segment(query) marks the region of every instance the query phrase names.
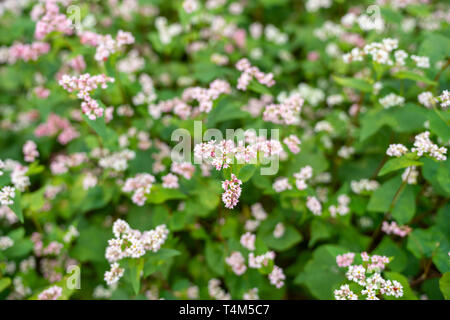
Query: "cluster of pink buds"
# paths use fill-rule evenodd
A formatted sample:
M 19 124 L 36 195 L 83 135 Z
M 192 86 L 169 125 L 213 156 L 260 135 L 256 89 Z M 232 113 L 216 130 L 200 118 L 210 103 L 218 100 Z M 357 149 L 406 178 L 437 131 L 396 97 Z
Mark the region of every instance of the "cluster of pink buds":
M 94 120 L 99 117 L 103 117 L 103 108 L 100 107 L 98 102 L 90 97 L 90 92 L 100 87 L 106 90 L 108 82 L 114 82 L 114 78 L 108 77 L 103 74 L 92 76 L 87 73 L 76 77 L 78 76 L 63 75 L 62 79 L 59 82 L 60 85 L 69 92 L 78 91 L 77 96 L 78 98 L 83 100 L 81 107 L 82 111 L 89 119 Z
M 178 177 L 175 175 L 170 173 L 162 177 L 162 184 L 164 188 L 172 189 L 176 189 L 179 188 Z
M 278 140 L 257 139 L 259 140 L 245 145 L 243 141 L 239 141 L 237 145 L 231 140 L 222 140 L 217 142 L 213 140 L 195 145 L 194 150 L 194 154 L 196 161 L 205 162 L 214 166 L 217 170 L 226 169 L 233 163 L 246 164 L 244 163 L 256 164 L 258 153 L 266 158 L 268 158 L 280 155 L 283 151 L 281 144 Z
M 247 267 L 245 263 L 245 259 L 243 255 L 238 251 L 234 251 L 230 256 L 225 259 L 226 263 L 230 266 L 235 274 L 239 276 L 243 274 L 247 269 Z
M 263 114 L 263 120 L 269 122 L 277 124 L 291 125 L 300 123 L 300 119 L 299 115 L 304 102 L 304 100 L 298 93 L 294 93 L 279 104 L 271 104 L 266 107 Z
M 208 90 L 204 88 L 198 87 L 194 87 L 185 89 L 182 95 L 182 100 L 186 102 L 193 100 L 197 100 L 199 105 L 199 111 L 202 112 L 209 113 L 211 110 L 213 105 L 213 101 L 217 99 L 221 94 L 231 94 L 231 88 L 228 82 L 223 80 L 217 79 L 210 83 Z
M 147 251 L 156 252 L 160 249 L 168 237 L 169 231 L 165 225 L 159 225 L 154 229 L 143 232 L 131 228 L 125 220 L 117 219 L 113 226 L 113 231 L 115 238 L 109 240 L 105 255 L 107 260 L 111 263 L 111 270 L 106 272 L 104 276 L 106 282 L 110 285 L 118 281 L 122 277 L 124 270 L 119 267 L 118 261 L 124 258 L 138 258 L 143 256 Z
M 312 178 L 313 172 L 313 170 L 311 166 L 307 165 L 307 166 L 301 168 L 299 172 L 298 173 L 294 173 L 295 183 L 298 190 L 304 190 L 308 187 L 306 181 Z
M 35 33 L 35 39 L 41 40 L 48 34 L 55 31 L 60 32 L 64 34 L 69 35 L 73 33 L 73 28 L 71 20 L 67 18 L 65 14 L 61 14 L 56 0 L 45 0 L 45 8 L 43 11 L 44 14 L 36 24 Z
M 106 61 L 109 56 L 122 49 L 126 45 L 133 44 L 135 40 L 133 36 L 130 32 L 126 32 L 122 30 L 119 30 L 115 39 L 110 35 L 102 35 L 87 31 L 80 34 L 81 43 L 90 45 L 96 47 L 95 60 L 100 61 Z
M 88 159 L 85 153 L 81 152 L 79 153 L 75 153 L 68 155 L 57 155 L 52 161 L 50 165 L 50 169 L 52 173 L 56 175 L 63 174 L 68 172 L 69 168 L 76 167 L 87 161 Z
M 23 150 L 24 158 L 26 162 L 34 162 L 37 157 L 39 157 L 39 152 L 38 152 L 36 143 L 34 141 L 28 140 L 23 146 Z
M 242 72 L 238 80 L 237 88 L 240 90 L 246 91 L 247 88 L 253 78 L 254 78 L 260 83 L 269 87 L 274 86 L 275 82 L 273 78 L 273 74 L 271 73 L 266 74 L 260 71 L 258 67 L 252 66 L 249 60 L 245 58 L 243 58 L 236 63 L 236 69 Z
M 362 264 L 358 265 L 353 265 L 355 254 L 350 252 L 336 257 L 336 261 L 339 267 L 347 267 L 346 277 L 348 280 L 356 283 L 363 287 L 361 294 L 367 296 L 366 300 L 379 300 L 380 295 L 399 297 L 403 296 L 403 286 L 397 281 L 386 280 L 382 278 L 381 273 L 389 262 L 389 258 L 384 256 L 374 255 L 370 256 L 365 252 L 361 253 Z M 335 298 L 338 300 L 357 300 L 358 296 L 354 292 L 350 290 L 348 285 L 342 285 L 339 290 L 334 290 Z
M 231 178 L 230 180 L 226 180 L 222 182 L 222 187 L 225 191 L 222 195 L 222 200 L 225 205 L 225 207 L 229 209 L 233 209 L 237 204 L 242 191 L 241 187 L 242 181 L 238 179 L 237 178 L 234 174 L 231 174 Z
M 50 287 L 42 292 L 38 295 L 38 300 L 57 300 L 61 297 L 62 293 L 62 288 L 59 286 L 55 285 L 51 287 Z
M 307 207 L 314 215 L 319 216 L 321 215 L 322 211 L 322 206 L 320 202 L 317 198 L 312 196 L 308 196 L 307 199 L 306 205 Z
M 153 175 L 146 173 L 141 173 L 132 178 L 128 178 L 122 188 L 122 192 L 133 192 L 132 201 L 139 206 L 143 206 L 146 201 L 146 194 L 150 194 L 152 186 L 155 181 L 155 179 Z
M 48 117 L 46 122 L 41 124 L 36 128 L 34 133 L 36 137 L 52 136 L 60 132 L 57 139 L 59 143 L 65 145 L 71 141 L 79 136 L 79 132 L 72 126 L 68 120 L 59 116 L 55 114 L 51 113 Z
M 280 288 L 284 286 L 284 281 L 286 278 L 284 274 L 283 269 L 275 265 L 270 273 L 268 277 L 269 277 L 270 283 L 279 289 Z
M 390 223 L 386 222 L 388 221 L 383 221 L 382 227 L 382 231 L 389 235 L 389 234 L 393 234 L 401 237 L 405 237 L 413 230 L 408 226 L 407 225 L 399 226 L 394 220 Z
M 302 143 L 301 142 L 297 136 L 293 134 L 290 135 L 284 139 L 283 140 L 283 141 L 291 152 L 294 154 L 298 154 L 300 151 L 300 147 L 298 146 Z
M 50 46 L 48 43 L 40 42 L 34 42 L 30 44 L 14 43 L 10 48 L 3 47 L 2 50 L 5 53 L 0 54 L 0 63 L 4 63 L 13 64 L 18 60 L 22 60 L 26 62 L 31 61 L 29 60 L 35 61 L 42 55 L 48 53 L 50 50 Z

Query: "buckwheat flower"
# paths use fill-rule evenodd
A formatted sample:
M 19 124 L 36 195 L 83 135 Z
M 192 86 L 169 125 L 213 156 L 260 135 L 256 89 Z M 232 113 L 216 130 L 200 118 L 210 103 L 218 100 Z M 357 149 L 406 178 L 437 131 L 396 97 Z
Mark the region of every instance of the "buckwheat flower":
M 83 189 L 86 190 L 87 190 L 96 186 L 98 182 L 98 178 L 93 174 L 91 173 L 89 173 L 84 177 L 83 182 Z
M 187 12 L 185 13 L 192 13 L 198 10 L 199 8 L 199 4 L 197 0 L 184 0 L 182 5 L 184 10 Z
M 37 21 L 34 35 L 36 39 L 41 40 L 48 34 L 55 31 L 60 32 L 67 35 L 71 35 L 73 33 L 72 22 L 65 14 L 60 13 L 59 7 L 55 1 L 46 1 L 44 8 L 44 15 Z
M 350 146 L 351 147 L 346 146 L 342 146 L 338 151 L 338 156 L 344 159 L 349 159 L 355 152 L 355 151 L 354 147 Z
M 351 252 L 345 254 L 339 255 L 336 258 L 336 262 L 339 267 L 347 267 L 353 264 L 355 254 Z
M 444 90 L 442 93 L 435 101 L 440 103 L 441 107 L 445 109 L 449 107 L 450 105 L 450 93 L 448 90 Z
M 350 185 L 353 192 L 357 194 L 360 194 L 364 192 L 370 192 L 375 190 L 379 187 L 379 183 L 375 180 L 361 179 L 360 181 L 356 181 L 352 180 Z
M 179 188 L 178 177 L 175 175 L 170 173 L 162 177 L 163 184 L 162 182 L 162 184 L 164 188 L 172 189 L 176 189 Z
M 321 215 L 322 211 L 322 207 L 321 204 L 317 198 L 315 197 L 308 196 L 306 205 L 309 210 L 315 215 Z
M 0 191 L 0 204 L 4 206 L 8 206 L 14 204 L 14 202 L 13 200 L 15 196 L 15 188 L 10 186 L 4 186 Z
M 277 238 L 281 238 L 284 235 L 285 231 L 285 227 L 283 223 L 281 222 L 276 225 L 274 230 L 273 233 L 273 237 L 279 239 Z
M 268 122 L 272 122 L 278 124 L 292 125 L 300 123 L 300 114 L 302 107 L 304 103 L 304 99 L 300 95 L 299 93 L 292 93 L 289 97 L 285 99 L 279 104 L 269 104 L 265 109 L 263 115 L 263 120 Z
M 417 170 L 415 166 L 410 166 L 412 167 L 407 167 L 403 173 L 402 174 L 402 181 L 406 181 L 409 184 L 414 185 L 412 184 L 417 184 L 417 179 L 419 175 L 419 171 Z
M 188 298 L 191 299 L 198 299 L 199 297 L 199 290 L 198 286 L 193 285 L 189 287 L 188 288 L 186 292 Z
M 331 95 L 327 97 L 326 102 L 328 106 L 333 107 L 333 106 L 341 104 L 344 100 L 344 97 L 342 95 L 338 94 L 334 95 Z
M 298 146 L 302 143 L 301 142 L 296 135 L 292 134 L 284 139 L 283 142 L 287 145 L 289 149 L 292 153 L 297 154 L 300 152 L 300 147 Z
M 253 288 L 243 294 L 243 300 L 259 300 L 258 289 L 259 288 Z
M 104 279 L 108 285 L 112 285 L 116 283 L 122 277 L 124 273 L 124 269 L 120 267 L 118 263 L 112 263 L 110 267 L 110 271 L 105 272 L 104 277 Z
M 365 285 L 366 273 L 366 269 L 361 265 L 349 265 L 347 273 L 346 271 L 346 276 L 348 280 L 353 281 L 361 285 Z
M 341 285 L 339 289 L 334 291 L 335 299 L 338 300 L 358 300 L 358 296 L 352 291 L 350 289 L 349 285 L 347 284 L 343 285 Z
M 250 219 L 245 222 L 244 228 L 246 231 L 253 232 L 259 227 L 261 221 L 255 220 Z M 15 217 L 15 214 L 14 215 Z
M 391 93 L 386 96 L 380 99 L 379 98 L 379 103 L 386 109 L 390 108 L 394 106 L 403 106 L 406 99 L 393 93 Z
M 386 233 L 387 234 L 393 234 L 402 237 L 406 237 L 412 230 L 409 226 L 405 225 L 404 226 L 400 226 L 394 221 L 393 220 L 390 224 L 386 221 L 383 221 L 382 227 L 382 231 Z
M 413 152 L 416 152 L 418 156 L 423 156 L 421 155 L 427 154 L 432 157 L 439 161 L 444 161 L 448 158 L 446 156 L 447 148 L 438 146 L 432 142 L 429 138 L 430 132 L 426 131 L 416 136 L 415 137 L 414 147 L 410 150 Z
M 421 68 L 425 68 L 425 69 L 430 67 L 429 57 L 424 56 L 420 56 L 412 55 L 411 58 L 416 64 L 417 67 Z
M 253 78 L 254 78 L 260 83 L 269 87 L 273 86 L 276 83 L 273 79 L 273 74 L 271 73 L 266 74 L 260 71 L 258 67 L 252 66 L 249 60 L 245 58 L 243 58 L 236 63 L 236 69 L 242 72 L 238 80 L 237 88 L 240 90 L 246 91 L 247 88 Z
M 38 295 L 38 300 L 57 300 L 61 297 L 62 293 L 62 288 L 59 286 L 55 285 L 55 286 L 50 287 L 42 292 Z
M 113 227 L 113 232 L 115 237 L 119 238 L 122 234 L 126 234 L 130 232 L 131 229 L 128 223 L 125 221 L 121 219 L 117 219 L 114 224 Z
M 231 209 L 235 207 L 239 201 L 239 197 L 240 197 L 242 191 L 240 186 L 243 182 L 237 178 L 234 174 L 231 174 L 231 179 L 229 180 L 222 181 L 222 187 L 225 191 L 222 195 L 222 200 L 225 205 L 226 208 Z
M 271 251 L 269 251 L 264 254 L 256 256 L 255 256 L 253 252 L 250 252 L 248 258 L 248 264 L 250 268 L 253 268 L 258 269 L 264 266 L 264 267 L 269 265 L 269 262 L 274 260 L 275 258 L 275 252 Z
M 192 177 L 195 171 L 195 165 L 194 167 L 191 163 L 185 162 L 173 162 L 171 166 L 171 171 L 184 177 L 185 179 L 190 180 Z
M 404 66 L 405 64 L 405 60 L 408 56 L 408 54 L 403 50 L 396 50 L 394 53 L 395 60 L 396 64 L 400 66 Z
M 275 191 L 275 192 L 279 193 L 286 190 L 291 190 L 292 188 L 292 187 L 289 183 L 288 178 L 284 177 L 280 177 L 276 179 L 272 186 Z
M 212 278 L 208 283 L 208 292 L 211 297 L 217 300 L 229 300 L 231 299 L 231 295 L 225 291 L 220 287 L 220 280 L 218 279 Z
M 243 274 L 247 270 L 247 266 L 245 264 L 245 260 L 243 256 L 240 252 L 236 251 L 234 251 L 230 256 L 225 259 L 226 263 L 230 266 L 235 274 L 239 276 Z
M 320 121 L 318 121 L 315 126 L 314 129 L 315 132 L 320 132 L 324 131 L 330 133 L 332 133 L 334 130 L 330 123 L 328 121 L 322 120 Z
M 262 221 L 266 219 L 267 218 L 267 214 L 263 207 L 261 203 L 256 203 L 251 206 L 251 213 L 253 217 L 259 221 Z
M 5 250 L 13 246 L 14 244 L 14 240 L 7 236 L 3 236 L 1 237 L 0 238 L 0 250 Z
M 240 241 L 241 245 L 247 249 L 251 251 L 255 250 L 255 241 L 256 237 L 255 234 L 249 233 L 251 232 L 247 232 L 241 236 Z
M 17 189 L 22 192 L 31 184 L 29 176 L 26 175 L 27 171 L 28 171 L 28 167 L 25 167 L 19 164 L 15 166 L 10 175 L 11 181 L 16 189 Z
M 270 283 L 279 289 L 280 288 L 284 286 L 284 281 L 286 278 L 281 268 L 275 265 L 273 268 L 272 272 L 270 273 L 268 277 L 270 281 Z
M 400 144 L 390 144 L 386 152 L 387 155 L 393 157 L 400 157 L 408 152 L 408 150 L 404 145 Z

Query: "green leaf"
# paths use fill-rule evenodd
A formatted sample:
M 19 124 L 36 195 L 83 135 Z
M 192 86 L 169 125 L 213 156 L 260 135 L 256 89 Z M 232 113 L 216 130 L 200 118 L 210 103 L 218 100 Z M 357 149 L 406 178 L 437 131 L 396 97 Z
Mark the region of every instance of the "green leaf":
M 212 270 L 219 275 L 222 276 L 225 274 L 225 253 L 222 244 L 209 241 L 206 244 L 205 252 L 205 256 L 207 264 L 211 270 Z
M 1 278 L 0 281 L 0 293 L 6 289 L 6 288 L 10 286 L 12 282 L 11 279 L 6 277 L 7 278 Z
M 143 270 L 144 272 L 144 278 L 156 272 L 162 268 L 164 264 L 168 262 L 173 258 L 181 254 L 180 251 L 173 249 L 162 248 L 156 252 L 151 252 L 147 253 L 144 257 L 145 262 Z
M 424 164 L 421 162 L 413 159 L 412 160 L 410 156 L 406 155 L 401 157 L 389 159 L 384 165 L 380 171 L 378 175 L 378 176 L 382 176 L 387 174 L 388 173 L 401 169 L 413 166 L 421 166 Z
M 9 206 L 14 213 L 15 213 L 19 220 L 19 221 L 23 223 L 24 222 L 24 218 L 22 209 L 21 200 L 21 193 L 17 188 L 15 191 L 14 203 L 13 204 Z
M 253 78 L 248 86 L 248 89 L 257 93 L 262 94 L 268 95 L 272 95 L 271 91 L 265 86 L 261 84 L 257 81 L 254 79 Z
M 395 78 L 402 79 L 406 79 L 424 83 L 432 86 L 436 86 L 437 82 L 427 78 L 428 77 L 419 74 L 412 71 L 407 70 L 403 70 L 398 72 L 393 75 Z
M 301 242 L 303 238 L 301 234 L 293 227 L 293 226 L 289 225 L 285 227 L 285 231 L 283 235 L 279 238 L 275 238 L 273 235 L 273 229 L 269 232 L 262 235 L 264 242 L 269 248 L 279 251 L 283 251 L 291 248 L 297 244 L 297 243 Z
M 246 182 L 251 179 L 257 168 L 256 166 L 251 164 L 246 164 L 248 165 L 245 165 L 239 170 L 238 177 L 242 182 Z
M 335 82 L 344 87 L 348 87 L 356 89 L 360 91 L 368 93 L 372 92 L 373 88 L 373 87 L 370 83 L 365 80 L 357 78 L 347 78 L 343 77 L 333 76 L 333 78 Z
M 333 231 L 332 227 L 328 224 L 322 221 L 323 220 L 314 219 L 311 223 L 310 240 L 308 244 L 308 247 L 312 247 L 318 241 L 327 239 L 331 237 L 333 233 L 332 231 Z
M 450 300 L 450 272 L 447 272 L 440 278 L 439 282 L 439 286 L 441 291 L 443 295 L 446 300 Z
M 144 266 L 144 260 L 143 258 L 135 259 L 131 258 L 128 262 L 129 272 L 130 272 L 129 277 L 134 293 L 134 294 L 138 294 L 140 290 L 140 282 L 141 274 L 143 270 Z
M 414 187 L 410 185 L 407 185 L 400 194 L 392 210 L 392 217 L 400 224 L 404 224 L 409 222 L 415 214 L 416 208 L 415 196 Z
M 93 120 L 89 119 L 84 113 L 82 116 L 86 122 L 98 135 L 101 139 L 104 145 L 113 150 L 117 148 L 117 142 L 118 140 L 117 133 L 113 130 L 107 127 L 105 121 L 104 116 Z M 104 105 L 99 101 L 100 106 L 104 108 Z
M 315 250 L 311 260 L 309 260 L 305 266 L 304 271 L 298 275 L 294 281 L 297 284 L 302 284 L 306 286 L 314 297 L 321 299 L 334 299 L 333 290 L 338 288 L 346 279 L 344 275 L 345 270 L 339 268 L 336 263 L 336 256 L 350 251 L 342 247 L 338 247 L 333 245 L 323 245 Z
M 157 184 L 153 185 L 153 186 L 149 195 L 147 195 L 147 203 L 161 204 L 169 200 L 176 200 L 185 199 L 188 197 L 178 189 L 171 189 L 163 188 L 162 185 Z
M 413 253 L 416 258 L 431 258 L 434 252 L 438 247 L 440 243 L 444 236 L 437 230 L 433 228 L 427 229 L 416 229 L 412 231 L 408 237 L 407 247 L 409 251 Z
M 402 183 L 401 177 L 397 176 L 382 184 L 379 188 L 374 191 L 370 199 L 367 207 L 368 211 L 381 212 L 387 212 L 394 197 L 394 196 Z

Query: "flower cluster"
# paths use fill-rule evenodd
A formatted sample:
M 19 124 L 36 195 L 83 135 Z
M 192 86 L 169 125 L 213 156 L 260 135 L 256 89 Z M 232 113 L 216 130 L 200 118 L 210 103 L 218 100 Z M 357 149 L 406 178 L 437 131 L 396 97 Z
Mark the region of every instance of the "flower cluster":
M 99 117 L 102 117 L 104 111 L 96 100 L 91 97 L 91 92 L 99 87 L 106 89 L 108 82 L 114 82 L 114 78 L 108 77 L 103 74 L 92 76 L 88 73 L 78 76 L 64 75 L 59 82 L 60 85 L 69 92 L 78 91 L 77 96 L 78 98 L 83 100 L 81 107 L 82 112 L 86 115 L 89 119 L 94 120 Z
M 374 180 L 362 179 L 358 181 L 353 180 L 350 185 L 353 192 L 357 194 L 365 193 L 374 191 L 375 190 L 379 187 L 379 183 Z
M 390 223 L 386 221 L 383 221 L 382 227 L 382 231 L 386 233 L 387 234 L 392 234 L 396 235 L 400 237 L 405 237 L 413 230 L 408 226 L 407 225 L 399 226 L 394 220 Z
M 99 35 L 89 31 L 85 32 L 80 35 L 81 43 L 90 45 L 96 47 L 95 60 L 100 61 L 106 61 L 109 57 L 111 55 L 118 51 L 122 50 L 126 45 L 133 44 L 135 40 L 133 36 L 130 32 L 126 32 L 122 30 L 119 30 L 115 39 L 109 34 L 105 35 Z
M 238 80 L 237 88 L 240 90 L 246 91 L 248 86 L 254 77 L 260 84 L 270 87 L 276 83 L 273 78 L 273 74 L 271 73 L 266 74 L 259 70 L 259 68 L 255 66 L 252 66 L 249 60 L 245 58 L 243 58 L 236 63 L 236 69 L 242 72 Z
M 61 297 L 62 293 L 62 288 L 59 286 L 55 285 L 55 286 L 50 287 L 42 292 L 38 295 L 38 300 L 57 300 Z
M 114 222 L 113 231 L 115 238 L 109 240 L 108 243 L 105 254 L 106 258 L 111 264 L 111 269 L 105 273 L 105 280 L 108 285 L 116 283 L 123 275 L 124 269 L 120 267 L 118 261 L 125 258 L 140 258 L 148 251 L 157 252 L 166 241 L 169 231 L 165 225 L 160 225 L 151 230 L 143 232 L 133 229 L 123 220 L 119 219 Z
M 348 280 L 356 283 L 363 287 L 360 294 L 366 296 L 366 300 L 379 300 L 381 295 L 399 297 L 403 296 L 403 287 L 397 280 L 387 280 L 382 277 L 381 273 L 389 262 L 389 258 L 384 256 L 374 255 L 370 256 L 365 252 L 361 253 L 362 264 L 357 265 L 353 264 L 355 256 L 355 254 L 350 252 L 346 254 L 337 256 L 336 261 L 339 267 L 347 267 L 346 277 Z M 338 300 L 357 300 L 358 296 L 352 291 L 350 289 L 348 284 L 340 286 L 340 289 L 334 291 L 335 298 Z
M 122 192 L 133 192 L 132 201 L 139 206 L 143 206 L 146 201 L 146 195 L 150 194 L 152 186 L 155 181 L 155 177 L 153 175 L 146 173 L 141 173 L 132 178 L 128 178 L 125 182 L 122 188 Z
M 22 60 L 26 62 L 31 60 L 32 61 L 36 61 L 40 56 L 49 52 L 50 50 L 50 44 L 43 42 L 34 42 L 30 44 L 14 43 L 10 48 L 4 47 L 0 47 L 0 63 L 4 63 L 13 64 L 18 61 Z
M 70 121 L 55 114 L 54 113 L 50 113 L 47 118 L 46 122 L 42 123 L 35 129 L 34 133 L 36 137 L 52 136 L 58 134 L 57 141 L 63 145 L 65 145 L 76 138 L 80 135 L 78 131 L 71 125 Z
M 237 178 L 234 174 L 231 174 L 231 179 L 222 181 L 222 187 L 224 191 L 222 195 L 222 200 L 225 205 L 226 208 L 231 209 L 235 207 L 239 201 L 239 197 L 240 197 L 242 191 L 241 187 L 242 181 L 238 179 Z
M 279 104 L 270 104 L 266 107 L 264 111 L 263 116 L 264 121 L 271 122 L 278 124 L 282 124 L 289 125 L 298 124 L 300 121 L 299 115 L 304 102 L 304 100 L 299 94 L 295 93 L 289 97 L 285 99 Z

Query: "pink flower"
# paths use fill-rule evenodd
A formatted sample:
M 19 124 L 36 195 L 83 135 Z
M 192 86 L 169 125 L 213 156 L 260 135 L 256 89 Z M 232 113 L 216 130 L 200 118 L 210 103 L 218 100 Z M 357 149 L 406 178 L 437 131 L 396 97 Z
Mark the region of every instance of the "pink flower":
M 237 204 L 242 191 L 240 186 L 243 182 L 237 178 L 234 174 L 231 174 L 231 178 L 230 180 L 226 180 L 222 182 L 222 187 L 225 191 L 222 195 L 222 200 L 225 205 L 225 207 L 230 209 L 234 208 Z

